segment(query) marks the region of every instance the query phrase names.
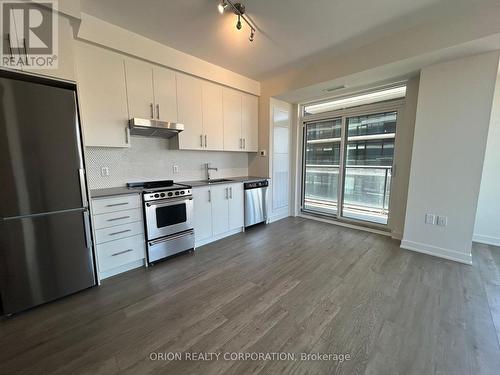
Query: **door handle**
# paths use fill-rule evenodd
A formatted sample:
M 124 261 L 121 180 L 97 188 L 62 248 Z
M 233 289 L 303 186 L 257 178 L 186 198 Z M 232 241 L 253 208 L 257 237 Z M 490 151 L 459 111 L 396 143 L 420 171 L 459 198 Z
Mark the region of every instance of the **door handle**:
M 200 147 L 203 147 L 203 135 L 200 134 Z
M 243 138 L 243 149 L 246 149 L 246 138 Z
M 230 194 L 230 199 L 234 198 L 233 197 L 232 191 L 232 187 L 229 188 Z
M 106 220 L 109 222 L 120 220 L 122 220 L 130 218 L 130 216 L 123 216 L 121 217 L 113 218 Z
M 154 108 L 153 103 L 150 103 L 150 106 L 151 118 L 154 119 Z
M 211 202 L 211 190 L 208 190 L 208 202 Z
M 225 199 L 228 199 L 228 189 L 226 186 L 225 191 Z
M 90 236 L 90 218 L 88 210 L 85 210 L 84 213 L 84 228 L 85 234 L 86 246 L 87 248 L 91 248 L 92 246 L 92 240 Z
M 242 145 L 243 145 L 242 138 L 240 138 L 239 140 L 240 142 L 240 146 L 239 144 L 240 147 L 238 148 L 242 149 L 243 148 Z
M 128 230 L 124 230 L 116 232 L 110 233 L 109 236 L 112 236 L 125 233 L 130 232 L 131 232 L 131 229 L 126 229 Z
M 130 204 L 127 202 L 120 202 L 122 203 L 109 204 L 105 206 L 108 207 L 112 207 L 126 205 Z
M 207 147 L 207 136 L 205 133 L 205 147 Z
M 160 105 L 158 104 L 156 105 L 157 115 L 157 119 L 160 119 Z

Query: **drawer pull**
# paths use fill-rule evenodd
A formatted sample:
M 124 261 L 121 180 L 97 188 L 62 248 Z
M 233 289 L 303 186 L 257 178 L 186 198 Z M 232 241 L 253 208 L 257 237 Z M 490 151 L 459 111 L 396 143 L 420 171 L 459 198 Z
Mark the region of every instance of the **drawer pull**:
M 115 253 L 111 254 L 111 256 L 114 256 L 112 257 L 120 255 L 133 251 L 133 249 L 129 249 Z
M 109 233 L 109 236 L 112 236 L 125 233 L 130 232 L 131 232 L 131 229 L 127 229 L 127 230 L 118 231 L 118 232 Z
M 106 205 L 106 207 L 113 207 L 118 206 L 127 205 L 130 203 L 128 202 L 124 202 L 120 203 L 110 204 Z
M 131 217 L 129 216 L 123 216 L 121 217 L 113 218 L 106 220 L 109 222 L 120 220 L 127 219 Z

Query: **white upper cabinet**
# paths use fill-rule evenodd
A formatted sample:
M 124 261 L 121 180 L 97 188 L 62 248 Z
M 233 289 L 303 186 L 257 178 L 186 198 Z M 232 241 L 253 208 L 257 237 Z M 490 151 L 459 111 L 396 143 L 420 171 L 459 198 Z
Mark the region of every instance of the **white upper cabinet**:
M 244 94 L 242 96 L 242 129 L 243 147 L 244 151 L 251 152 L 258 152 L 258 97 L 252 95 Z
M 125 72 L 127 91 L 129 118 L 139 118 L 150 119 L 155 118 L 154 107 L 153 74 L 152 66 L 146 63 L 133 60 L 125 60 Z
M 224 130 L 224 150 L 229 151 L 242 151 L 242 147 L 243 143 L 241 130 L 242 120 L 242 94 L 235 90 L 224 88 L 223 91 L 223 108 Z
M 258 97 L 242 93 L 238 91 L 224 88 L 223 97 L 224 119 L 224 150 L 229 151 L 234 151 L 257 152 L 258 148 Z
M 203 123 L 203 145 L 206 150 L 223 150 L 223 108 L 222 87 L 218 85 L 205 81 L 202 81 L 202 101 Z
M 204 142 L 202 122 L 202 81 L 196 78 L 183 74 L 177 73 L 177 91 L 178 113 L 178 122 L 184 124 L 184 130 L 179 135 L 179 149 L 192 149 L 196 150 L 204 148 Z
M 162 120 L 170 122 L 178 122 L 177 105 L 177 98 L 176 75 L 174 71 L 164 68 L 154 66 L 153 71 L 154 97 L 156 118 Z
M 85 146 L 128 147 L 128 120 L 127 99 L 124 70 L 124 60 L 119 54 L 78 41 L 75 46 L 77 59 L 77 76 L 80 111 L 84 136 Z

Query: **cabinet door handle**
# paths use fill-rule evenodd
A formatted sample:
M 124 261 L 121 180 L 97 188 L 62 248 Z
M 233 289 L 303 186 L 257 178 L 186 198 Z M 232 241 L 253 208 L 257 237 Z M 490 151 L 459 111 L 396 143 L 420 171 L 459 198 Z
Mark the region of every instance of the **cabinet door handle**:
M 110 233 L 109 236 L 112 236 L 125 233 L 130 232 L 131 232 L 131 229 L 126 229 L 128 230 L 124 230 L 116 232 Z
M 242 140 L 242 138 L 239 139 L 240 143 L 239 141 L 240 145 L 239 144 L 240 147 L 238 148 L 242 149 L 242 143 L 243 145 Z
M 121 217 L 113 218 L 106 220 L 109 222 L 120 220 L 127 219 L 131 217 L 129 216 L 123 216 Z
M 154 108 L 153 103 L 150 103 L 151 118 L 154 119 Z
M 207 135 L 205 135 L 205 147 L 207 147 Z
M 208 202 L 211 202 L 211 190 L 208 190 Z
M 105 206 L 108 207 L 112 207 L 126 205 L 130 204 L 127 202 L 120 202 L 122 203 L 109 204 Z
M 228 199 L 228 189 L 226 186 L 225 191 L 225 199 Z
M 114 256 L 112 257 L 120 255 L 133 251 L 133 249 L 129 249 L 115 253 L 111 254 L 111 256 Z
M 230 194 L 230 199 L 234 198 L 233 197 L 232 191 L 232 187 L 229 188 Z
M 203 147 L 203 135 L 200 135 L 200 147 Z
M 160 105 L 158 104 L 156 104 L 157 115 L 157 119 L 160 119 Z
M 246 138 L 243 138 L 243 149 L 246 149 Z

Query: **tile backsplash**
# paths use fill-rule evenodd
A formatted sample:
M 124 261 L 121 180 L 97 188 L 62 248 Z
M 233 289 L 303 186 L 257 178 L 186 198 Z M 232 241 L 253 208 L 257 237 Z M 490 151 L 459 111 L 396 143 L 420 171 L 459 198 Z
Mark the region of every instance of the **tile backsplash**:
M 204 164 L 208 162 L 212 167 L 216 167 L 219 171 L 212 171 L 213 178 L 218 178 L 236 176 L 243 176 L 248 174 L 248 154 L 235 152 L 195 151 L 182 151 L 174 149 L 169 149 L 169 140 L 154 138 L 132 137 L 131 141 L 132 145 L 130 148 L 85 147 L 85 155 L 88 185 L 92 189 L 123 186 L 128 182 L 142 181 L 162 179 L 172 179 L 178 182 L 192 180 L 205 179 L 205 173 Z M 101 172 L 101 167 L 108 167 L 110 176 L 102 177 Z M 178 166 L 179 172 L 175 174 L 173 170 L 174 165 Z

